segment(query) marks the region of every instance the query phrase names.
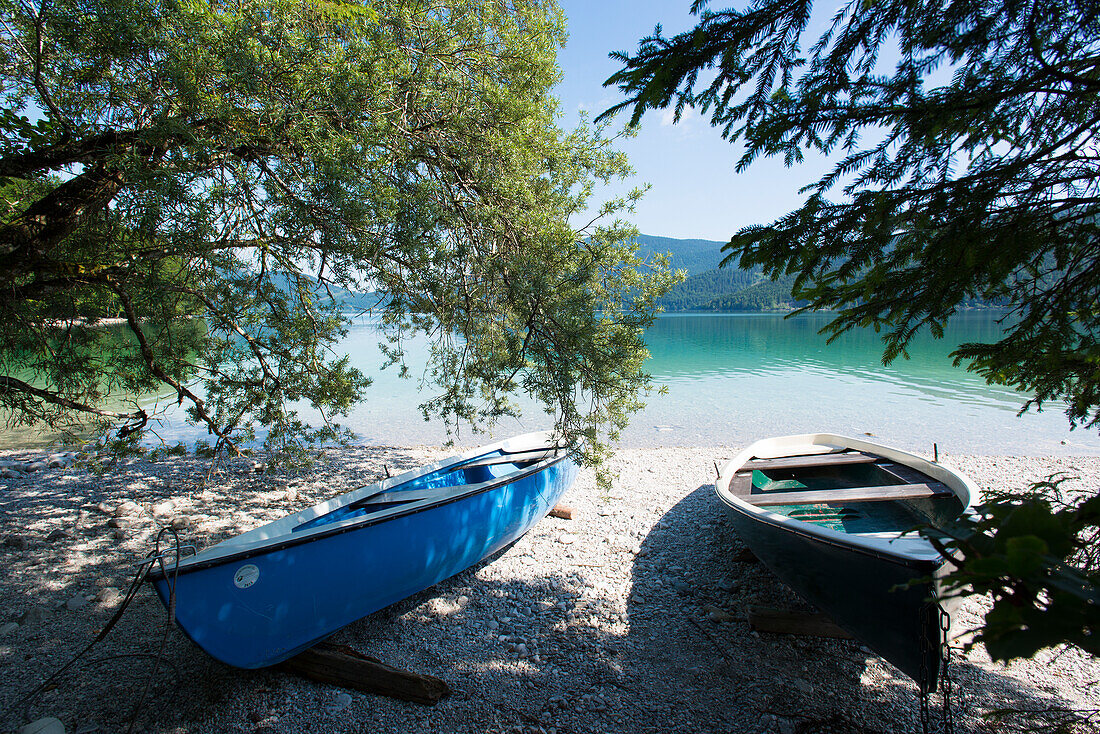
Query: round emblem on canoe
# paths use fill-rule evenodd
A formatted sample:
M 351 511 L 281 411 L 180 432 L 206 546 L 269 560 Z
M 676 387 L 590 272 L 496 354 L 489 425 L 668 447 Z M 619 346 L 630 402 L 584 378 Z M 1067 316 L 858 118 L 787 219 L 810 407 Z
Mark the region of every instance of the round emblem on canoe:
M 237 588 L 243 589 L 248 588 L 258 581 L 259 573 L 259 568 L 253 564 L 248 564 L 239 568 L 234 575 L 234 583 Z

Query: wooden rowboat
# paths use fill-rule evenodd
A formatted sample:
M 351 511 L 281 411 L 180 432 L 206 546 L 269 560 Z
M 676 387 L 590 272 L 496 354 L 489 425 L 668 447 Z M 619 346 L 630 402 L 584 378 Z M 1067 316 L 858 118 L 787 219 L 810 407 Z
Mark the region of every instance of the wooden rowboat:
M 715 491 L 738 533 L 754 554 L 784 582 L 864 644 L 918 682 L 923 693 L 936 690 L 945 635 L 941 625 L 938 578 L 947 562 L 932 544 L 913 530 L 919 525 L 937 526 L 961 516 L 979 494 L 971 480 L 952 468 L 906 452 L 858 439 L 829 434 L 808 434 L 762 440 L 749 446 L 721 469 Z
M 167 607 L 173 601 L 176 622 L 191 639 L 213 657 L 235 667 L 254 668 L 274 665 L 313 645 L 349 623 L 418 592 L 473 565 L 519 538 L 551 509 L 573 482 L 578 470 L 566 449 L 558 446 L 548 433 L 534 433 L 497 443 L 364 487 L 235 537 L 176 562 L 166 558 L 147 575 Z

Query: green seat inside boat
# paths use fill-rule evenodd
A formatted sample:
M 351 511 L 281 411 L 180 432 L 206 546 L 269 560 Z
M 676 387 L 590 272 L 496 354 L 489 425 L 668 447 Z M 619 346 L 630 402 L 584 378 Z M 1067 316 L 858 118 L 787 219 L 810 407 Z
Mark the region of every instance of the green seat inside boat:
M 927 523 L 935 524 L 957 516 L 962 504 L 955 495 L 908 500 L 819 502 L 772 505 L 766 508 L 775 513 L 840 532 L 852 534 L 892 532 L 904 532 Z M 905 485 L 907 481 L 879 465 L 870 463 L 855 466 L 833 467 L 816 467 L 812 469 L 791 469 L 753 470 L 752 487 L 762 492 L 790 492 L 856 488 L 870 486 Z

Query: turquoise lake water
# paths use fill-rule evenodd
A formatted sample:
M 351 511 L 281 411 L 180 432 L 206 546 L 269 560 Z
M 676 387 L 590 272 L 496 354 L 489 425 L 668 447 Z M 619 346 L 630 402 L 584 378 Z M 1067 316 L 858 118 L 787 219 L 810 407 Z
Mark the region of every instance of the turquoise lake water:
M 669 390 L 666 395 L 653 395 L 623 435 L 622 445 L 636 447 L 703 445 L 741 447 L 761 437 L 802 432 L 831 432 L 874 436 L 882 442 L 911 450 L 930 451 L 933 441 L 946 453 L 1049 455 L 1100 454 L 1100 439 L 1096 431 L 1070 430 L 1061 406 L 1050 405 L 1041 413 L 1016 414 L 1026 398 L 1010 390 L 986 385 L 980 377 L 952 365 L 947 356 L 961 342 L 995 340 L 1001 332 L 997 312 L 973 311 L 955 317 L 942 341 L 921 334 L 910 349 L 911 358 L 882 366 L 879 336 L 870 330 L 848 333 L 829 346 L 817 332 L 831 317 L 827 314 L 805 314 L 791 318 L 770 314 L 671 314 L 661 316 L 646 334 L 651 353 L 648 371 Z M 364 319 L 354 323 L 341 347 L 359 367 L 376 379 L 363 401 L 343 422 L 358 433 L 363 443 L 386 445 L 439 444 L 446 440 L 445 430 L 436 422 L 425 423 L 416 407 L 424 399 L 416 379 L 427 345 L 415 340 L 408 345 L 412 379 L 400 379 L 393 370 L 378 370 L 383 361 L 376 326 Z M 157 433 L 167 442 L 205 438 L 205 431 L 185 423 L 177 412 L 169 410 Z M 496 437 L 547 427 L 546 417 L 532 404 L 521 421 L 508 420 L 493 431 Z M 484 438 L 465 431 L 456 440 L 462 445 L 482 443 Z M 5 444 L 29 444 L 29 436 L 8 434 Z

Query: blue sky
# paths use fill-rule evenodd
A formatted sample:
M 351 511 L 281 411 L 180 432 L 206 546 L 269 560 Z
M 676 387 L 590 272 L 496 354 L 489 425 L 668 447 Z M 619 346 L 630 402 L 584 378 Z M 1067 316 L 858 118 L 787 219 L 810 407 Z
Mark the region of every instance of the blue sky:
M 780 160 L 759 160 L 742 175 L 734 171 L 740 148 L 723 140 L 700 116 L 686 113 L 680 122 L 672 126 L 670 111 L 648 112 L 637 138 L 620 143 L 636 171 L 635 184 L 646 182 L 653 186 L 639 205 L 633 220 L 642 233 L 680 238 L 699 238 L 724 241 L 743 225 L 768 222 L 800 205 L 799 187 L 815 179 L 822 169 L 821 163 L 788 170 Z M 576 122 L 578 109 L 588 109 L 593 117 L 622 99 L 618 90 L 601 84 L 621 66 L 607 57 L 610 51 L 635 51 L 639 39 L 649 35 L 659 22 L 667 36 L 691 27 L 695 18 L 689 14 L 690 0 L 558 0 L 569 20 L 569 38 L 566 48 L 558 53 L 564 79 L 556 90 L 568 128 Z M 629 116 L 621 113 L 615 124 L 620 127 Z M 714 9 L 728 7 L 722 0 L 715 0 Z

